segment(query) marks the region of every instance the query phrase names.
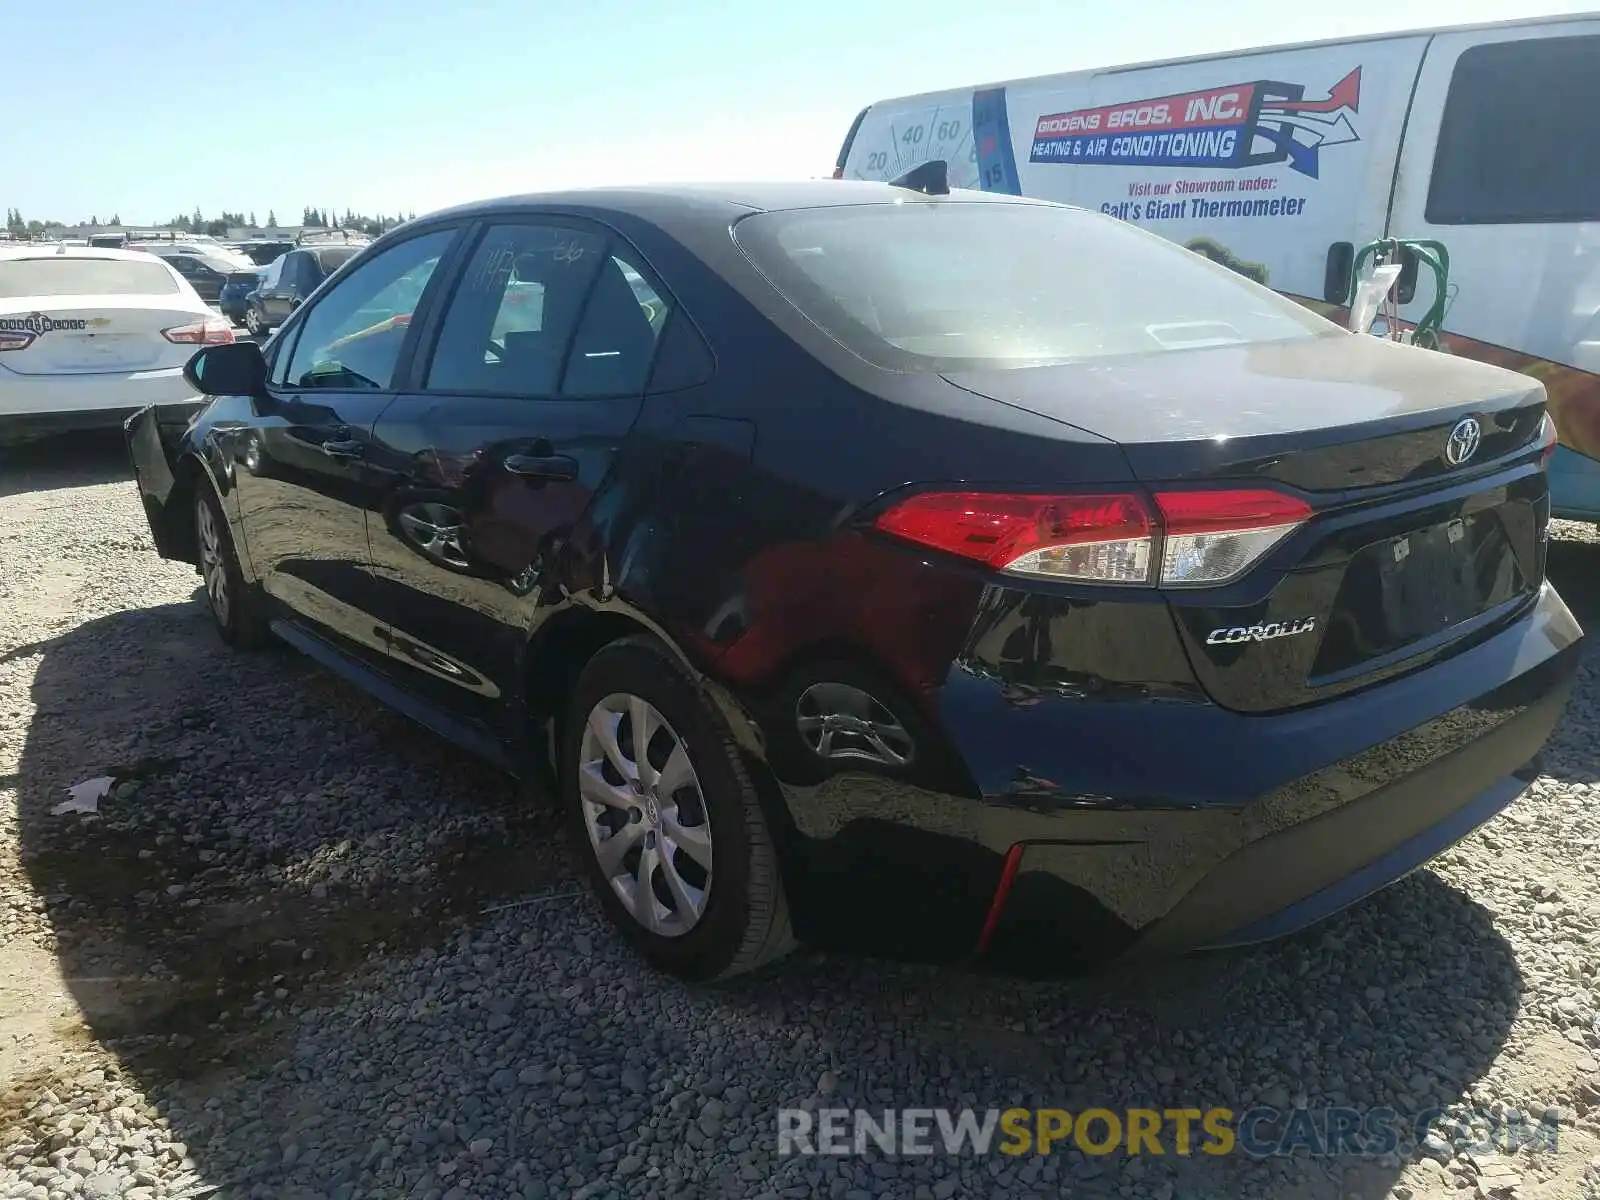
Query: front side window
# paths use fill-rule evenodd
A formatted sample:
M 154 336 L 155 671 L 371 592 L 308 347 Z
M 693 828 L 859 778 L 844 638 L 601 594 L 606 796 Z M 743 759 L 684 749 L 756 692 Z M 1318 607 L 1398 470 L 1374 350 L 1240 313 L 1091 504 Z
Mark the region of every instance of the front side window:
M 1600 36 L 1526 39 L 1473 46 L 1461 54 L 1454 68 L 1443 114 L 1425 216 L 1435 225 L 1600 221 L 1600 154 L 1594 150 L 1593 115 L 1600 110 Z
M 346 390 L 386 389 L 392 386 L 394 371 L 409 328 L 410 317 L 457 230 L 445 229 L 396 244 L 367 262 L 319 297 L 303 321 L 283 380 L 286 386 L 304 388 L 334 388 Z
M 1254 344 L 1334 335 L 1339 329 L 1295 303 L 1169 241 L 1099 213 L 1048 204 L 938 201 L 777 211 L 751 215 L 735 225 L 735 240 L 757 268 L 802 315 L 865 360 L 893 370 L 940 371 L 1012 368 L 1227 345 Z

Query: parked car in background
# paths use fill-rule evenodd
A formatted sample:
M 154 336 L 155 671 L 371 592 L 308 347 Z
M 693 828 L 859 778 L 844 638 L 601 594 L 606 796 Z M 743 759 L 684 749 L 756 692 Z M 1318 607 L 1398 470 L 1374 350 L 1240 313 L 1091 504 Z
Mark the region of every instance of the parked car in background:
M 0 440 L 16 441 L 56 430 L 114 424 L 142 405 L 181 402 L 196 395 L 182 377 L 182 367 L 197 347 L 234 340 L 230 325 L 212 311 L 183 277 L 162 259 L 143 253 L 100 248 L 0 246 Z
M 811 938 L 881 939 L 952 956 L 1021 950 L 1052 962 L 1265 940 L 1307 925 L 1406 874 L 1487 820 L 1525 790 L 1574 681 L 1582 633 L 1545 575 L 1551 425 L 1538 381 L 1484 364 L 1354 334 L 1234 272 L 1114 218 L 1039 200 L 823 182 L 631 189 L 507 199 L 435 213 L 378 240 L 287 318 L 280 337 L 197 352 L 188 373 L 212 403 L 186 428 L 141 412 L 125 428 L 157 551 L 198 565 L 219 634 L 241 648 L 274 634 L 459 744 L 558 789 L 588 877 L 609 919 L 658 967 L 695 979 L 744 972 Z
M 295 244 L 291 239 L 244 242 L 238 245 L 237 250 L 259 266 L 266 266 L 285 253 L 294 248 Z
M 211 246 L 201 243 L 147 243 L 135 245 L 163 259 L 183 276 L 207 304 L 218 304 L 224 286 L 234 273 L 251 270 L 254 265 L 248 258 L 234 253 L 219 245 Z
M 264 266 L 230 272 L 223 284 L 216 304 L 221 312 L 236 324 L 243 324 L 245 320 L 248 296 L 258 288 L 266 274 L 267 268 Z
M 297 248 L 288 252 L 268 266 L 257 289 L 247 297 L 243 319 L 247 330 L 254 336 L 263 336 L 284 322 L 325 279 L 362 249 L 363 245 L 330 244 Z

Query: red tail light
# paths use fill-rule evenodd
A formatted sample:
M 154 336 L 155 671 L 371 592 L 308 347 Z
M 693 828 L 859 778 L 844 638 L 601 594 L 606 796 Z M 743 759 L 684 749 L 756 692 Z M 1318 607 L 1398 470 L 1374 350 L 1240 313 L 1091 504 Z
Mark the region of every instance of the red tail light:
M 1153 518 L 1141 497 L 1130 494 L 1064 496 L 934 492 L 911 496 L 878 517 L 877 528 L 918 543 L 977 561 L 995 569 L 1045 577 L 1142 584 L 1150 578 Z
M 1009 573 L 1038 578 L 1111 584 L 1189 587 L 1222 584 L 1244 573 L 1312 514 L 1308 503 L 1269 489 L 1156 492 L 1154 512 L 1139 493 L 1059 495 L 930 492 L 910 496 L 880 515 L 874 523 L 881 531 Z
M 23 331 L 0 331 L 0 352 L 26 349 L 35 339 L 35 334 Z
M 222 317 L 208 317 L 194 323 L 162 330 L 164 338 L 173 343 L 203 345 L 232 343 L 236 340 L 231 324 Z
M 1161 492 L 1156 495 L 1166 535 L 1161 554 L 1161 585 L 1166 586 L 1199 586 L 1221 583 L 1241 575 L 1311 515 L 1311 507 L 1303 501 L 1268 489 Z
M 1543 416 L 1540 430 L 1542 441 L 1541 458 L 1543 463 L 1547 464 L 1554 454 L 1559 443 L 1559 434 L 1553 418 L 1547 413 Z

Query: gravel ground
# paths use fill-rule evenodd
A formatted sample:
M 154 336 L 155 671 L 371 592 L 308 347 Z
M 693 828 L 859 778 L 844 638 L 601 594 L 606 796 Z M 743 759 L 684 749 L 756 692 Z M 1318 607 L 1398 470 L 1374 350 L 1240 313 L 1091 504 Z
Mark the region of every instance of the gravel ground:
M 1077 980 L 1029 980 L 805 952 L 758 979 L 697 991 L 649 975 L 603 927 L 546 815 L 505 781 L 287 651 L 235 657 L 210 632 L 191 570 L 156 559 L 116 445 L 55 451 L 0 470 L 0 1198 L 157 1197 L 871 1196 L 1104 1195 L 1135 1197 L 1600 1196 L 1600 877 L 1591 869 L 1600 835 L 1600 710 L 1594 651 L 1534 791 L 1437 864 L 1321 927 L 1280 944 Z M 783 1105 L 1003 1107 L 1016 1103 L 1067 1107 L 1370 1106 L 1449 1110 L 1420 1150 L 1379 1159 L 1204 1157 L 778 1157 L 774 1113 Z M 1455 1151 L 1452 1124 L 1477 1111 L 1558 1123 L 1558 1149 L 1497 1158 Z M 1592 529 L 1563 526 L 1551 554 L 1558 583 L 1591 625 L 1600 619 L 1600 551 Z M 49 815 L 67 784 L 109 772 L 122 780 L 97 817 Z

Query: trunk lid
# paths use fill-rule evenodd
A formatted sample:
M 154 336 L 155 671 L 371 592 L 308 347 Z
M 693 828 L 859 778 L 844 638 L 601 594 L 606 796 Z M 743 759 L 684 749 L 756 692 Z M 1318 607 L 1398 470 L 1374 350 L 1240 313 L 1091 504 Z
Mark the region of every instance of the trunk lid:
M 1130 360 L 945 376 L 967 390 L 1111 438 L 1123 448 L 1135 477 L 1153 490 L 1209 485 L 1280 488 L 1311 503 L 1313 516 L 1234 583 L 1166 594 L 1199 681 L 1217 703 L 1240 711 L 1263 712 L 1310 704 L 1419 667 L 1491 631 L 1522 608 L 1542 582 L 1549 497 L 1539 452 L 1545 393 L 1538 381 L 1508 371 L 1365 337 L 1335 336 L 1307 341 L 1210 348 Z M 1468 419 L 1476 423 L 1477 443 L 1456 462 L 1449 451 L 1452 437 Z
M 181 366 L 196 349 L 191 345 L 174 344 L 163 337 L 163 330 L 199 322 L 207 315 L 183 304 L 183 296 L 53 296 L 0 301 L 0 322 L 6 328 L 35 333 L 32 342 L 22 349 L 6 351 L 0 363 L 19 374 L 72 374 L 145 370 Z

